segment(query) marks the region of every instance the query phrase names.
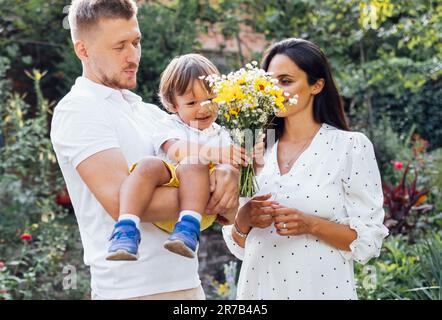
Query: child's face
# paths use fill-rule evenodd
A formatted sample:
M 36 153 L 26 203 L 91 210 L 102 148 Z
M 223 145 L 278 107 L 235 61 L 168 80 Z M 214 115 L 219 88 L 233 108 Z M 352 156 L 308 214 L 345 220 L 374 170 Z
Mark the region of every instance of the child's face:
M 207 92 L 201 81 L 194 81 L 194 83 L 189 85 L 189 86 L 183 96 L 175 96 L 176 104 L 175 108 L 182 121 L 194 128 L 201 130 L 208 128 L 217 119 L 217 110 L 213 103 L 203 103 L 211 100 L 215 96 Z

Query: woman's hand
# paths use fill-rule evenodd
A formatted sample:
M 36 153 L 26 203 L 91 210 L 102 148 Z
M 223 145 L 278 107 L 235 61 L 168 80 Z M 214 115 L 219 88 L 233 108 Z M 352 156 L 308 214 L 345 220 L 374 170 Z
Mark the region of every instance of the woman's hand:
M 242 233 L 248 234 L 252 227 L 265 228 L 271 225 L 273 221 L 272 218 L 272 214 L 274 209 L 278 204 L 277 202 L 268 200 L 271 196 L 271 194 L 266 194 L 268 195 L 257 196 L 253 198 L 239 210 L 235 220 L 236 226 Z M 234 240 L 240 247 L 244 248 L 246 238 L 238 236 L 235 230 L 237 228 L 232 228 L 232 236 Z
M 242 231 L 246 233 L 253 227 L 261 228 L 265 228 L 271 225 L 273 221 L 272 216 L 274 209 L 279 204 L 275 201 L 271 201 L 267 200 L 271 197 L 271 193 L 266 195 L 258 196 L 254 197 L 246 204 L 241 208 L 237 216 L 237 222 Z
M 274 224 L 278 234 L 282 236 L 287 236 L 309 234 L 322 240 L 339 250 L 350 251 L 350 245 L 357 237 L 357 232 L 349 227 L 348 225 L 337 223 L 330 221 L 304 213 L 296 209 L 278 206 L 273 213 Z
M 289 208 L 279 205 L 274 210 L 272 215 L 275 227 L 278 234 L 282 236 L 298 235 L 309 234 L 313 234 L 316 226 L 317 226 L 319 218 L 306 214 L 299 210 L 293 208 Z

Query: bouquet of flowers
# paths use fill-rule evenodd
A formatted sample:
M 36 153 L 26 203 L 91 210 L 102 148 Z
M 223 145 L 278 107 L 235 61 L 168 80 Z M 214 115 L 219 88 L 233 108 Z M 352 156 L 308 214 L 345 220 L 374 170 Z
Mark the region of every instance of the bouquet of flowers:
M 230 130 L 234 142 L 244 148 L 249 155 L 253 152 L 253 148 L 257 139 L 262 136 L 265 129 L 264 127 L 270 118 L 279 112 L 286 110 L 285 102 L 288 95 L 275 84 L 279 81 L 271 77 L 271 74 L 257 67 L 257 62 L 254 61 L 237 71 L 232 72 L 227 75 L 212 75 L 205 77 L 216 96 L 212 101 L 218 105 L 219 120 L 223 126 Z M 240 197 L 250 197 L 254 195 L 258 189 L 253 168 L 253 163 L 248 163 L 246 167 L 241 167 L 240 192 Z M 292 104 L 296 104 L 297 95 L 288 101 Z

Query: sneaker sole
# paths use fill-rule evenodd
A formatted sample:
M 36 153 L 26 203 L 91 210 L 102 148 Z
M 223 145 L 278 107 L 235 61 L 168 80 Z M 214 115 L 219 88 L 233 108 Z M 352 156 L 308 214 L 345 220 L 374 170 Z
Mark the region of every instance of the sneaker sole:
M 129 253 L 129 252 L 118 250 L 118 251 L 110 253 L 106 258 L 106 260 L 113 261 L 121 261 L 119 260 L 126 261 L 134 261 L 138 260 L 138 255 Z
M 194 252 L 185 245 L 182 241 L 178 240 L 167 240 L 164 244 L 164 248 L 172 252 L 188 258 L 194 258 L 195 256 L 195 252 Z

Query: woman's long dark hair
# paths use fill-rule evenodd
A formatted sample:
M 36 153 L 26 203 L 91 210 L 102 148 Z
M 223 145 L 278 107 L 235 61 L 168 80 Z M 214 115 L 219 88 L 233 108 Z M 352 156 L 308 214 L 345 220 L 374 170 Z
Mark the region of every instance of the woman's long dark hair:
M 273 44 L 265 53 L 261 65 L 264 70 L 267 71 L 272 60 L 277 54 L 283 54 L 289 58 L 302 70 L 307 74 L 307 78 L 309 85 L 314 85 L 319 79 L 323 78 L 325 83 L 321 92 L 314 97 L 313 108 L 313 112 L 314 120 L 319 123 L 325 123 L 343 130 L 350 131 L 344 114 L 343 103 L 332 76 L 329 63 L 325 55 L 317 45 L 309 41 L 295 38 L 289 38 Z M 281 137 L 284 129 L 284 118 L 275 117 L 267 124 L 266 128 L 271 129 L 275 129 L 276 141 Z

